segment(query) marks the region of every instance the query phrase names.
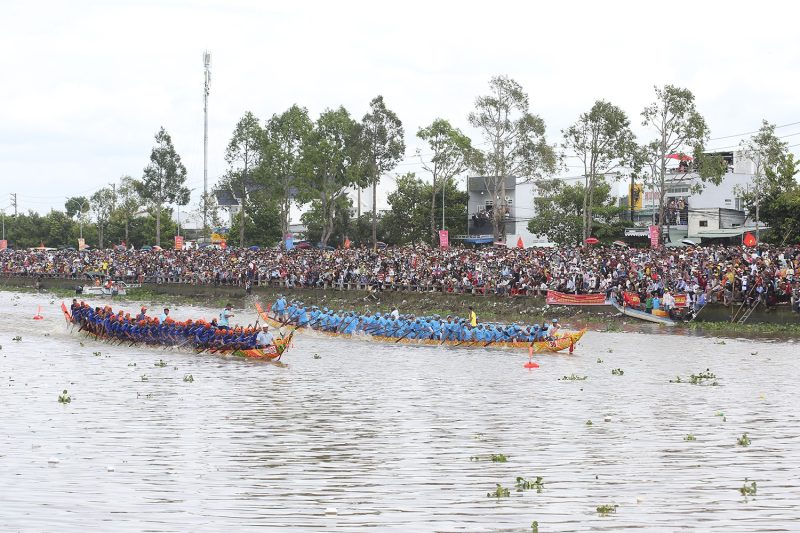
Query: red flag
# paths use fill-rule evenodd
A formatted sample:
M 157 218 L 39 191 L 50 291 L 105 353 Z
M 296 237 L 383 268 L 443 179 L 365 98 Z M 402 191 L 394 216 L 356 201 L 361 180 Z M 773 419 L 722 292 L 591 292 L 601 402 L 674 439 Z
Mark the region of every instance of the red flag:
M 124 241 L 120 244 L 123 246 L 126 246 L 126 243 Z
M 520 236 L 517 243 L 517 247 L 520 248 L 524 248 L 524 245 L 521 237 Z
M 745 237 L 743 241 L 744 245 L 749 246 L 755 246 L 756 244 L 756 240 L 754 236 L 752 234 L 748 232 Z
M 351 241 L 347 237 L 344 243 L 344 247 L 346 248 L 350 248 Z
M 42 248 L 44 248 L 44 246 L 43 242 L 40 242 L 41 249 Z

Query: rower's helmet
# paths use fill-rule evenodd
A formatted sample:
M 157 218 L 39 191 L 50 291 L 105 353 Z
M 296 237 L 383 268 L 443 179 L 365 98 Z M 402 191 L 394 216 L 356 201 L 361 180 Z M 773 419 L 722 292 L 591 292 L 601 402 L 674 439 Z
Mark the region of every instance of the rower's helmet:
M 458 321 L 459 319 L 459 317 L 457 316 L 455 316 L 455 320 Z
M 558 320 L 554 318 L 552 321 L 553 323 L 557 323 L 558 321 Z
M 483 324 L 478 324 L 479 329 L 480 328 L 483 328 Z
M 343 311 L 344 310 L 340 309 L 338 311 L 339 314 L 343 313 Z
M 452 319 L 452 316 L 451 315 L 447 315 L 446 319 L 447 318 L 448 319 Z
M 435 319 L 439 319 L 441 318 L 440 315 L 436 314 L 435 317 Z
M 405 319 L 405 315 L 399 315 L 399 318 L 403 319 L 404 317 Z
M 326 312 L 328 311 L 328 308 L 326 307 L 324 307 L 323 311 Z

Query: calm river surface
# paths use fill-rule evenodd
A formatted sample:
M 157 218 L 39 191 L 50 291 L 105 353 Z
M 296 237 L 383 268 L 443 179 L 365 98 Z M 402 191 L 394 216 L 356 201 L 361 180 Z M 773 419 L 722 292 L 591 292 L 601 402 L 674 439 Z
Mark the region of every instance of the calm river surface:
M 282 367 L 273 363 L 105 344 L 67 333 L 58 300 L 42 295 L 0 292 L 0 531 L 226 531 L 295 529 L 301 531 L 529 531 L 535 519 L 541 532 L 647 530 L 764 531 L 800 529 L 800 375 L 797 343 L 705 337 L 639 332 L 588 332 L 573 355 L 534 356 L 541 368 L 526 370 L 527 352 L 425 347 L 298 336 Z M 707 369 L 716 374 L 718 387 L 669 382 Z M 177 319 L 215 316 L 216 310 L 184 307 L 171 311 Z M 516 492 L 516 477 L 543 477 L 544 489 Z M 757 483 L 757 494 L 747 499 L 739 493 L 746 478 Z M 498 484 L 510 490 L 510 498 L 488 498 Z M 254 312 L 235 310 L 237 322 L 254 322 Z M 596 507 L 618 504 L 617 512 L 602 518 Z M 57 402 L 64 388 L 73 399 L 68 405 Z M 748 447 L 736 445 L 744 432 L 753 441 Z M 492 462 L 487 456 L 503 453 L 507 462 Z M 40 304 L 44 320 L 31 320 Z M 559 380 L 574 373 L 587 380 Z M 126 311 L 138 309 L 134 303 L 124 302 Z

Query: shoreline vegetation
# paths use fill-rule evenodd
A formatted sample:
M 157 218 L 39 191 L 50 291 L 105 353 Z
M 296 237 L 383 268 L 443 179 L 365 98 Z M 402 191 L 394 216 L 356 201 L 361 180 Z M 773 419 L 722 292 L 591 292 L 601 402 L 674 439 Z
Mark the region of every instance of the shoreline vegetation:
M 555 306 L 546 304 L 542 299 L 476 298 L 465 296 L 444 298 L 423 293 L 413 295 L 393 293 L 375 296 L 359 292 L 315 291 L 307 294 L 303 291 L 286 291 L 287 296 L 300 299 L 309 304 L 358 311 L 388 311 L 393 304 L 403 311 L 412 311 L 419 314 L 466 316 L 468 305 L 474 305 L 480 321 L 528 324 L 541 323 L 555 318 L 600 332 L 625 331 L 624 325 L 643 326 L 648 327 L 652 325 L 621 316 L 617 311 L 604 306 L 589 309 L 585 306 Z M 125 302 L 145 302 L 156 307 L 164 305 L 194 305 L 220 308 L 230 301 L 240 309 L 251 308 L 254 301 L 260 301 L 265 306 L 274 299 L 279 290 L 255 290 L 252 295 L 246 295 L 243 289 L 221 293 L 213 286 L 193 286 L 191 292 L 169 292 L 169 287 L 158 286 L 159 291 L 148 288 L 131 289 L 126 296 L 118 296 L 112 299 L 119 304 Z M 783 339 L 800 336 L 800 322 L 772 323 L 751 321 L 743 324 L 722 320 L 712 321 L 699 320 L 671 328 L 679 332 L 711 336 L 719 335 L 732 336 L 739 334 L 749 337 L 773 337 Z M 61 287 L 47 287 L 39 291 L 31 285 L 0 285 L 0 291 L 19 293 L 39 293 L 49 295 L 55 300 L 87 299 L 86 295 L 76 295 L 74 290 Z M 94 301 L 112 301 L 111 297 L 95 297 Z M 787 318 L 794 316 L 787 312 Z

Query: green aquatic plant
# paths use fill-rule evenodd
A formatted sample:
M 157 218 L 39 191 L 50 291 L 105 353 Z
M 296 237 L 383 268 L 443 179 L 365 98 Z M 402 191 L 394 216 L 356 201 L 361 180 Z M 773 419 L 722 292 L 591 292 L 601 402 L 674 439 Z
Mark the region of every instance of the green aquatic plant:
M 748 434 L 743 434 L 742 437 L 737 439 L 737 444 L 741 446 L 746 447 L 750 445 L 751 443 L 751 439 L 746 435 Z
M 607 352 L 609 353 L 613 353 L 613 349 L 608 349 Z
M 686 441 L 696 441 L 697 439 L 690 433 L 683 439 Z
M 498 482 L 496 485 L 496 491 L 487 493 L 487 497 L 492 498 L 501 498 L 510 496 L 510 490 L 506 488 L 501 487 L 501 486 Z
M 700 384 L 704 381 L 712 380 L 716 378 L 715 374 L 711 373 L 708 367 L 705 372 L 701 372 L 697 375 L 693 374 L 691 376 L 691 384 Z
M 721 345 L 726 345 L 726 342 L 724 340 L 720 340 L 720 341 L 714 343 L 714 344 Z
M 599 358 L 597 360 L 598 365 L 599 363 L 603 363 L 603 360 Z
M 565 377 L 558 379 L 561 380 L 568 380 L 572 381 L 577 380 L 586 380 L 588 376 L 579 377 L 574 373 L 573 373 L 569 376 L 563 376 Z
M 527 489 L 535 489 L 537 493 L 541 493 L 543 488 L 544 488 L 543 477 L 537 476 L 535 480 L 531 480 L 523 477 L 516 477 L 517 487 L 517 492 L 521 492 Z
M 178 367 L 176 366 L 174 366 L 174 370 L 178 370 Z
M 608 516 L 612 513 L 616 513 L 616 511 L 619 505 L 616 504 L 612 505 L 604 505 L 596 508 L 598 513 L 602 516 Z
M 321 359 L 321 356 L 316 354 L 312 357 L 315 359 Z
M 498 454 L 491 454 L 490 458 L 492 462 L 507 462 L 507 458 L 504 454 L 500 453 Z
M 149 377 L 145 374 L 141 376 L 141 381 L 149 381 Z
M 138 365 L 134 362 L 135 363 L 130 363 L 126 366 L 130 367 L 134 367 Z
M 59 395 L 58 399 L 59 403 L 71 403 L 72 399 L 71 396 L 67 395 L 68 391 L 65 389 L 64 391 L 63 389 L 63 394 Z
M 746 497 L 749 496 L 755 496 L 757 492 L 757 486 L 756 482 L 753 482 L 748 486 L 749 479 L 745 477 L 744 486 L 738 489 L 741 494 Z
M 97 356 L 101 356 L 102 354 L 102 352 L 98 351 L 92 353 L 94 354 L 92 355 Z
M 155 367 L 162 367 L 162 368 L 167 366 L 167 363 L 160 359 L 159 362 L 154 364 Z
M 22 340 L 22 337 L 21 336 L 17 336 L 12 338 L 13 341 L 18 341 L 18 342 Z
M 624 375 L 624 371 L 618 368 L 619 369 L 612 369 L 612 375 L 620 375 L 618 376 Z
M 600 330 L 603 332 L 618 332 L 622 331 L 622 327 L 618 325 L 612 324 L 608 324 L 604 330 Z
M 538 521 L 533 521 L 532 525 L 531 526 L 532 533 L 539 533 L 538 526 Z
M 591 420 L 587 420 L 586 425 L 589 426 L 593 425 L 593 422 Z
M 194 380 L 193 376 L 190 374 L 186 374 L 188 375 L 184 375 L 183 380 L 185 382 L 193 382 Z

